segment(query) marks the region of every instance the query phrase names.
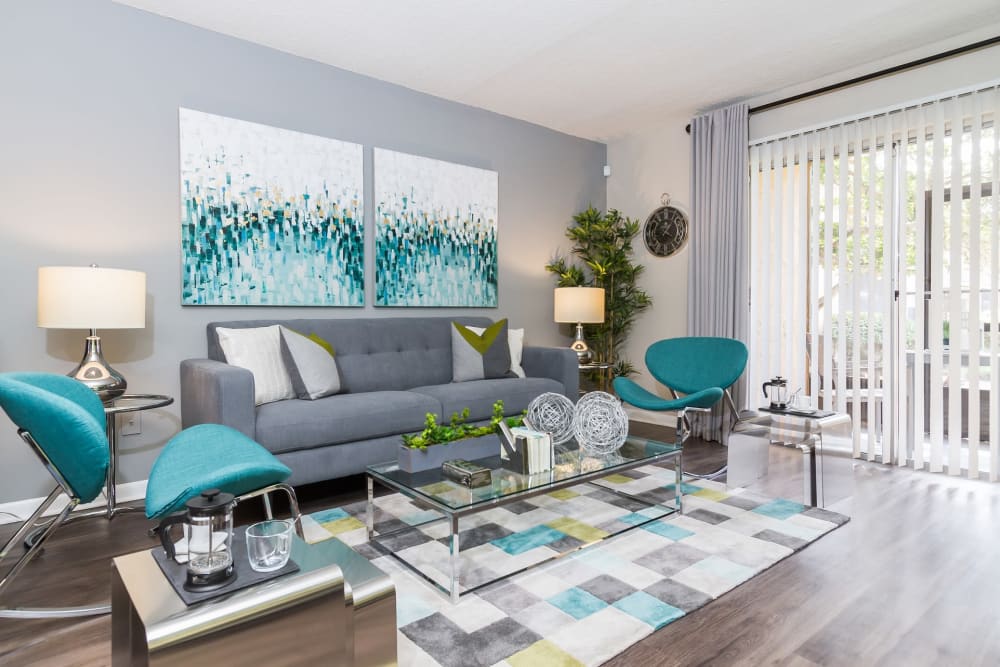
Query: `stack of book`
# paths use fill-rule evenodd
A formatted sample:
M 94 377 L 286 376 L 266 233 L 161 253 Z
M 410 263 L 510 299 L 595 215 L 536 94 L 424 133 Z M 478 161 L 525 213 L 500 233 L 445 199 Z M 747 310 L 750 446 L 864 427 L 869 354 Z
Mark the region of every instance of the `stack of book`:
M 498 428 L 501 445 L 501 464 L 506 469 L 523 474 L 534 474 L 551 470 L 554 464 L 553 448 L 550 434 L 523 427 L 511 428 L 501 422 Z

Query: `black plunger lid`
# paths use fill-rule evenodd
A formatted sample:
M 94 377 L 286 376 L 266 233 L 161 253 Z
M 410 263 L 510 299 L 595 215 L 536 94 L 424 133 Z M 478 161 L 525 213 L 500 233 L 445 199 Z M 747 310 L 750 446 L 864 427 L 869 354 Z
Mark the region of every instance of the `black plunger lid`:
M 203 490 L 200 495 L 190 499 L 186 502 L 186 506 L 191 516 L 208 516 L 229 511 L 231 505 L 236 498 L 231 494 L 223 492 L 216 488 Z

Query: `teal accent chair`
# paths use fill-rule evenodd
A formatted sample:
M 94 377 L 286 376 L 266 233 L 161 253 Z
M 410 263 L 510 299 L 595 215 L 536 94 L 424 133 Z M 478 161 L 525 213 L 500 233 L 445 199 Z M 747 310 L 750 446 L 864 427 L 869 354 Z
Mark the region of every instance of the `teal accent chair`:
M 62 375 L 39 373 L 0 373 L 0 405 L 17 427 L 19 435 L 32 450 L 57 483 L 54 489 L 0 550 L 0 562 L 21 542 L 28 548 L 0 582 L 0 618 L 46 618 L 96 615 L 110 612 L 110 605 L 54 608 L 12 608 L 3 604 L 4 594 L 19 573 L 41 551 L 47 539 L 71 517 L 73 508 L 96 499 L 104 485 L 110 460 L 103 405 L 97 394 L 80 382 Z M 218 488 L 235 495 L 239 501 L 263 495 L 268 518 L 272 516 L 268 493 L 279 492 L 287 494 L 297 531 L 302 536 L 301 516 L 294 490 L 284 482 L 292 471 L 256 442 L 231 428 L 216 424 L 204 424 L 184 430 L 168 442 L 152 467 L 147 486 L 146 517 L 157 519 L 184 508 L 186 501 L 208 488 Z M 69 501 L 53 520 L 39 522 L 43 515 L 62 493 Z M 41 531 L 25 544 L 26 538 L 37 529 Z
M 647 349 L 645 362 L 650 374 L 670 391 L 672 398 L 667 399 L 650 392 L 627 378 L 619 377 L 613 381 L 614 390 L 622 401 L 644 410 L 677 412 L 677 440 L 680 445 L 690 434 L 690 425 L 687 416 L 687 411 L 708 412 L 725 396 L 730 407 L 732 424 L 739 420 L 740 414 L 729 390 L 744 372 L 748 357 L 747 347 L 739 340 L 717 337 L 679 337 L 656 342 Z M 720 476 L 726 472 L 727 465 L 705 475 L 686 473 L 690 476 L 709 479 Z

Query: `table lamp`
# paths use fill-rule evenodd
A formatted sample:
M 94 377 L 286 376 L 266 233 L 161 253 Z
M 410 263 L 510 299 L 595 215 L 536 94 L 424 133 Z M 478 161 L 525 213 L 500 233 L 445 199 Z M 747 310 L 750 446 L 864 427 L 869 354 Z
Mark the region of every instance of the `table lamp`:
M 105 403 L 125 393 L 127 385 L 126 379 L 103 359 L 98 329 L 145 328 L 146 274 L 138 271 L 102 268 L 92 264 L 90 267 L 40 267 L 38 271 L 38 290 L 37 323 L 40 328 L 67 329 L 88 329 L 91 334 L 87 337 L 84 356 L 78 367 L 67 374 L 93 389 Z
M 604 288 L 582 287 L 562 287 L 555 289 L 554 308 L 554 321 L 561 323 L 576 323 L 576 337 L 570 348 L 575 351 L 581 364 L 590 362 L 592 354 L 583 336 L 583 324 L 604 323 L 605 307 Z

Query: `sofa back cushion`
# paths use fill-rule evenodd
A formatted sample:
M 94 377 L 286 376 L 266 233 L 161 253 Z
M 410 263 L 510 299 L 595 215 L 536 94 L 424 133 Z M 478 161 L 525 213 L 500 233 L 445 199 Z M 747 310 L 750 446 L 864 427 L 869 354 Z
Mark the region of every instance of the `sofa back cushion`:
M 353 393 L 381 390 L 406 390 L 414 387 L 450 383 L 452 379 L 451 322 L 456 321 L 468 326 L 488 327 L 492 320 L 484 317 L 403 317 L 397 318 L 376 318 L 278 319 L 214 322 L 207 325 L 208 358 L 225 362 L 225 357 L 219 344 L 215 328 L 241 328 L 262 327 L 280 324 L 306 335 L 315 333 L 331 344 L 334 349 L 341 378 L 342 391 Z

